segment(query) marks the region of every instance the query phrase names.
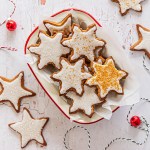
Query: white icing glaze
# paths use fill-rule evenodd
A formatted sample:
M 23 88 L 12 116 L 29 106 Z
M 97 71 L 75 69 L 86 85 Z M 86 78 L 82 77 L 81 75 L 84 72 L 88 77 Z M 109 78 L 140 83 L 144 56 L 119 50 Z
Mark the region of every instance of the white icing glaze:
M 100 40 L 98 40 L 95 36 L 96 26 L 93 26 L 92 28 L 85 32 L 82 32 L 79 27 L 75 26 L 74 25 L 73 32 L 74 32 L 71 38 L 72 39 L 70 39 L 63 41 L 63 45 L 67 46 L 73 49 L 73 55 L 71 56 L 71 60 L 77 59 L 78 58 L 82 55 L 86 56 L 90 61 L 93 61 L 94 59 L 94 51 L 96 47 L 99 47 L 104 46 L 104 42 Z
M 71 31 L 71 19 L 72 21 L 71 17 L 68 17 L 67 21 L 61 26 L 56 26 L 52 24 L 48 23 L 45 23 L 45 25 L 52 35 L 53 35 L 53 31 L 64 31 L 62 30 L 67 29 L 70 33 Z
M 0 78 L 0 83 L 1 83 L 4 89 L 1 95 L 0 96 L 0 101 L 4 100 L 8 100 L 12 103 L 13 103 L 14 106 L 17 111 L 18 109 L 18 103 L 19 99 L 25 96 L 29 96 L 33 94 L 32 93 L 28 91 L 23 89 L 21 85 L 21 81 L 23 76 L 23 73 L 20 73 L 18 77 L 14 80 L 10 82 L 5 81 L 1 79 Z
M 23 114 L 23 120 L 20 122 L 15 123 L 10 125 L 11 128 L 19 133 L 20 133 L 22 138 L 21 137 L 22 142 L 21 140 L 21 145 L 22 147 L 26 146 L 26 145 L 29 141 L 34 139 L 40 143 L 44 143 L 44 140 L 41 134 L 42 129 L 45 124 L 47 120 L 48 119 L 42 118 L 44 119 L 32 119 L 30 115 L 29 114 L 26 109 L 24 109 Z
M 101 102 L 98 96 L 95 92 L 95 88 L 93 87 L 89 87 L 85 85 L 84 87 L 84 91 L 85 90 L 83 95 L 81 97 L 74 93 L 75 92 L 70 92 L 65 95 L 73 100 L 73 104 L 71 108 L 70 107 L 70 112 L 74 112 L 78 110 L 79 109 L 81 109 L 85 111 L 85 114 L 90 115 L 91 115 L 92 111 L 92 105 L 96 104 L 101 103 Z
M 41 42 L 39 46 L 35 47 L 30 47 L 29 49 L 32 53 L 36 53 L 36 54 L 40 55 L 40 63 L 38 65 L 39 69 L 41 69 L 49 63 L 54 63 L 57 68 L 60 69 L 60 63 L 59 65 L 60 57 L 64 54 L 68 54 L 70 51 L 70 49 L 66 47 L 64 47 L 61 43 L 62 37 L 62 33 L 57 33 L 55 37 L 50 37 L 41 32 L 39 33 L 39 37 L 41 40 Z
M 84 62 L 83 59 L 82 59 L 78 61 L 73 65 L 68 63 L 65 59 L 62 59 L 61 63 L 62 67 L 61 71 L 60 71 L 57 73 L 53 75 L 53 78 L 60 80 L 61 80 L 62 84 L 60 91 L 60 94 L 65 94 L 68 89 L 72 88 L 76 89 L 76 90 L 78 94 L 82 94 L 83 90 L 82 89 L 81 83 L 82 85 L 82 80 L 86 79 L 92 76 L 91 75 L 91 74 L 84 72 L 82 72 L 82 66 Z
M 141 11 L 142 8 L 140 3 L 145 0 L 118 0 L 119 4 L 120 4 L 121 12 L 121 13 L 125 13 L 128 9 L 132 9 L 137 11 Z
M 148 51 L 150 54 L 150 31 L 147 31 L 140 27 L 139 26 L 139 30 L 142 35 L 142 41 L 135 47 L 134 48 L 134 49 L 139 50 L 144 49 Z
M 89 79 L 88 79 L 86 83 L 91 86 L 95 85 L 99 87 L 100 88 L 99 92 L 100 92 L 99 94 L 101 98 L 104 98 L 109 92 L 110 91 L 112 90 L 117 92 L 118 93 L 122 93 L 123 91 L 123 90 L 120 84 L 120 79 L 122 79 L 125 75 L 126 77 L 126 73 L 124 71 L 118 70 L 116 68 L 116 72 L 118 72 L 120 76 L 117 78 L 113 78 L 112 80 L 112 73 L 116 73 L 114 72 L 110 72 L 108 71 L 110 70 L 105 70 L 110 73 L 109 74 L 109 77 L 108 75 L 109 80 L 110 78 L 109 83 L 111 85 L 106 88 L 106 92 L 104 91 L 102 85 L 100 84 L 103 84 L 107 81 L 103 80 L 102 79 L 99 83 L 96 79 L 98 75 L 99 77 L 100 75 L 97 71 L 95 67 L 97 65 L 103 67 L 101 68 L 106 68 L 107 66 L 111 64 L 115 69 L 114 61 L 111 59 L 109 59 L 104 65 L 98 64 L 100 63 L 93 62 L 93 67 L 96 75 L 95 75 Z M 117 83 L 116 84 L 116 86 L 114 85 L 113 87 L 113 82 Z

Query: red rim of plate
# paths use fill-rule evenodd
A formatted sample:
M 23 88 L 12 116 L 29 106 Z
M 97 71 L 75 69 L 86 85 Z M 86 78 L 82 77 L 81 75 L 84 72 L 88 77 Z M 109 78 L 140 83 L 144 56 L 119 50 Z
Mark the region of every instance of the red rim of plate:
M 40 85 L 46 93 L 48 96 L 59 109 L 70 121 L 70 118 L 56 103 L 50 95 L 43 86 L 42 84 L 38 79 L 30 65 L 30 64 L 27 63 L 28 66 L 36 79 Z M 82 12 L 86 14 L 92 18 L 97 24 L 97 25 L 101 27 L 101 26 L 97 20 L 90 14 L 82 10 L 81 10 L 74 8 L 67 8 L 69 9 L 65 9 L 56 13 L 51 16 L 52 17 L 57 16 L 57 15 L 66 11 L 74 10 L 77 11 Z M 27 45 L 31 37 L 38 28 L 37 26 L 32 32 L 27 39 L 26 43 L 25 44 L 24 50 L 24 54 L 26 54 Z M 95 123 L 104 119 L 105 118 L 100 118 L 102 119 L 99 119 L 95 121 L 87 123 L 81 122 L 74 120 L 73 121 L 73 122 L 81 124 L 91 124 Z M 119 107 L 118 107 L 112 111 L 115 112 L 117 110 L 118 110 Z

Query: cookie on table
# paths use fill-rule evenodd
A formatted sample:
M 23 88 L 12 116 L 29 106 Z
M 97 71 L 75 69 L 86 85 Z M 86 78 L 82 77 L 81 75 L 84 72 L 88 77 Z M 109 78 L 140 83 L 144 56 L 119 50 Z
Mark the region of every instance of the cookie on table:
M 23 148 L 27 146 L 29 142 L 33 140 L 42 145 L 42 146 L 46 146 L 47 144 L 44 138 L 43 133 L 42 133 L 45 126 L 47 124 L 49 120 L 49 118 L 44 118 L 34 119 L 30 113 L 28 109 L 24 108 L 23 113 L 23 118 L 21 122 L 18 122 L 9 124 L 9 127 L 15 131 L 20 134 L 21 138 L 21 148 Z
M 60 69 L 60 65 L 59 60 L 60 62 L 60 57 L 65 55 L 69 53 L 70 51 L 70 49 L 66 47 L 64 47 L 61 43 L 61 41 L 63 37 L 62 33 L 57 33 L 56 35 L 52 36 L 47 35 L 44 31 L 40 31 L 39 34 L 40 43 L 39 44 L 35 44 L 28 47 L 29 51 L 34 54 L 38 56 L 38 67 L 39 69 L 43 69 L 45 67 L 49 64 L 55 65 L 54 66 L 58 69 Z
M 85 30 L 83 30 L 78 26 L 74 24 L 72 28 L 72 31 L 73 33 L 71 37 L 64 39 L 63 39 L 62 43 L 63 45 L 68 47 L 72 49 L 71 55 L 70 57 L 70 61 L 75 61 L 80 58 L 83 57 L 84 57 L 90 61 L 94 61 L 95 55 L 94 56 L 94 51 L 99 47 L 104 47 L 106 43 L 105 41 L 96 37 L 96 32 L 97 28 L 95 24 L 88 26 L 89 27 Z
M 0 84 L 2 87 L 2 91 L 0 93 L 0 103 L 2 103 L 9 102 L 15 110 L 16 112 L 20 112 L 20 108 L 21 100 L 27 97 L 35 96 L 36 94 L 32 91 L 28 89 L 24 86 L 24 73 L 23 71 L 21 72 L 16 76 L 12 79 L 8 79 L 3 77 L 0 77 Z
M 149 58 L 150 58 L 150 29 L 144 27 L 138 24 L 136 25 L 139 39 L 133 46 L 131 46 L 130 50 L 135 51 L 144 51 Z
M 72 19 L 72 15 L 70 14 L 68 14 L 63 20 L 59 22 L 55 22 L 47 20 L 44 20 L 43 22 L 45 26 L 49 31 L 51 35 L 53 35 L 57 33 L 57 32 L 61 32 L 63 33 L 63 37 L 69 36 L 69 35 L 71 32 Z
M 122 16 L 126 15 L 130 9 L 132 9 L 138 12 L 142 12 L 142 9 L 141 2 L 145 1 L 143 0 L 111 0 L 114 2 L 118 3 L 120 7 L 120 12 Z
M 84 68 L 85 60 L 83 59 L 78 60 L 78 61 L 73 64 L 72 64 L 65 58 L 61 58 L 60 62 L 61 66 L 61 68 L 57 73 L 53 73 L 51 76 L 51 77 L 54 81 L 58 81 L 60 84 L 60 95 L 64 95 L 65 94 L 69 91 L 75 91 L 78 95 L 82 95 L 84 91 L 83 86 L 83 84 L 87 78 L 91 77 L 91 74 L 87 72 L 85 72 Z
M 76 113 L 80 111 L 81 111 L 86 115 L 91 118 L 94 113 L 94 106 L 102 103 L 105 100 L 100 99 L 96 93 L 95 90 L 96 90 L 95 87 L 90 87 L 86 85 L 84 87 L 84 92 L 82 96 L 77 95 L 74 91 L 73 93 L 72 91 L 67 93 L 66 96 L 68 99 L 72 100 L 72 103 L 69 109 L 69 113 L 72 114 Z
M 103 65 L 97 62 L 92 62 L 91 64 L 92 70 L 93 68 L 94 75 L 86 81 L 86 84 L 90 86 L 96 86 L 98 90 L 98 94 L 101 98 L 105 98 L 108 94 L 110 91 L 114 91 L 118 93 L 119 94 L 123 94 L 123 88 L 120 83 L 120 80 L 127 77 L 128 73 L 122 70 L 117 70 L 115 66 L 114 60 L 113 60 L 111 56 L 109 59 L 108 57 Z

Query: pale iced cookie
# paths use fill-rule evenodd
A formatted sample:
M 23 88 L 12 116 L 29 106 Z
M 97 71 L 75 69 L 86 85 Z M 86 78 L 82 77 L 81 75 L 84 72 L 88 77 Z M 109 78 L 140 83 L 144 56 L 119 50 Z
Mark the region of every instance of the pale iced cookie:
M 138 24 L 137 25 L 137 30 L 139 38 L 139 40 L 132 46 L 131 46 L 130 50 L 135 51 L 144 51 L 149 58 L 150 58 L 150 29 L 148 29 Z
M 128 74 L 125 71 L 121 70 L 117 70 L 114 63 L 113 59 L 111 57 L 107 59 L 106 60 L 104 64 L 105 65 L 100 64 L 96 62 L 91 63 L 91 67 L 93 68 L 94 75 L 89 79 L 85 83 L 91 86 L 96 86 L 98 89 L 98 95 L 102 98 L 106 97 L 107 95 L 110 91 L 114 91 L 118 93 L 119 94 L 123 94 L 123 89 L 120 83 L 120 80 L 123 78 L 127 77 Z
M 90 76 L 91 78 L 91 74 L 88 73 L 84 71 L 84 63 L 85 65 L 84 59 L 82 59 L 78 60 L 75 64 L 70 64 L 70 63 L 67 59 L 63 58 L 62 57 L 60 64 L 61 62 L 61 67 L 60 71 L 57 71 L 59 72 L 53 74 L 53 75 L 50 77 L 54 80 L 59 82 L 60 84 L 60 95 L 66 94 L 67 92 L 71 90 L 71 91 L 75 91 L 77 94 L 82 95 L 84 91 L 83 86 L 83 84 L 87 78 L 88 79 Z
M 21 138 L 21 148 L 22 148 L 26 147 L 29 142 L 33 140 L 44 146 L 48 145 L 47 144 L 43 136 L 43 133 L 42 133 L 45 126 L 49 120 L 49 118 L 44 118 L 34 119 L 31 115 L 28 109 L 24 108 L 23 113 L 23 118 L 21 122 L 13 123 L 9 124 L 9 127 L 15 131 L 20 134 Z
M 46 20 L 42 22 L 44 23 L 44 24 L 51 34 L 51 35 L 55 35 L 54 34 L 61 31 L 63 33 L 64 37 L 69 35 L 71 32 L 72 19 L 72 15 L 70 14 L 68 14 L 63 20 L 59 22 L 54 22 Z
M 74 23 L 72 31 L 73 32 L 72 37 L 71 37 L 64 39 L 63 40 L 62 44 L 67 47 L 72 48 L 71 57 L 70 56 L 71 61 L 74 61 L 82 57 L 83 56 L 89 60 L 89 61 L 93 61 L 95 57 L 94 52 L 96 48 L 100 47 L 104 47 L 105 45 L 105 41 L 100 39 L 96 37 L 96 31 L 97 29 L 95 24 L 92 25 L 87 28 L 87 30 L 83 30 L 76 25 Z
M 24 86 L 24 72 L 20 72 L 17 76 L 12 79 L 7 79 L 3 77 L 0 77 L 0 83 L 2 87 L 2 91 L 0 93 L 0 103 L 9 102 L 15 110 L 17 112 L 21 111 L 20 110 L 20 107 L 21 101 L 23 98 L 28 97 L 35 96 L 35 93 L 32 91 L 28 89 Z
M 37 55 L 38 55 L 38 68 L 41 69 L 42 69 L 49 64 L 53 64 L 57 69 L 60 69 L 60 63 L 59 65 L 60 57 L 65 55 L 69 53 L 70 51 L 70 49 L 66 47 L 64 47 L 61 43 L 62 37 L 62 33 L 57 33 L 56 35 L 52 36 L 47 35 L 45 32 L 41 31 L 40 31 L 39 35 L 40 43 L 38 44 L 32 45 L 28 47 L 29 51 L 34 54 Z
M 72 92 L 68 92 L 66 95 L 66 97 L 72 100 L 72 105 L 70 107 L 69 112 L 70 114 L 75 113 L 81 110 L 82 111 L 89 117 L 93 117 L 92 116 L 94 113 L 94 105 L 95 105 L 99 104 L 103 102 L 103 100 L 101 100 L 98 96 L 95 91 L 95 87 L 89 87 L 85 85 L 84 88 L 84 92 L 82 96 L 81 97 L 76 94 L 77 93 Z
M 142 7 L 140 3 L 144 1 L 145 0 L 113 0 L 111 1 L 119 3 L 120 8 L 120 12 L 122 16 L 126 15 L 130 9 L 132 9 L 138 12 L 142 12 Z

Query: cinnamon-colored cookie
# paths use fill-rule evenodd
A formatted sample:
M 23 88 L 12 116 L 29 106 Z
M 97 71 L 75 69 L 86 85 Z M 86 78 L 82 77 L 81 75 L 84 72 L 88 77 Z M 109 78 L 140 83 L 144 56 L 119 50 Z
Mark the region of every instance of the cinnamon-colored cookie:
M 128 73 L 122 70 L 117 70 L 114 63 L 114 61 L 111 57 L 107 59 L 103 65 L 99 63 L 95 62 L 93 62 L 92 61 L 91 66 L 93 69 L 94 75 L 86 81 L 86 85 L 87 84 L 90 86 L 96 86 L 98 90 L 98 95 L 102 98 L 106 97 L 107 95 L 110 91 L 114 91 L 118 93 L 119 94 L 123 94 L 123 89 L 120 83 L 120 80 L 127 77 Z
M 50 118 L 44 118 L 34 119 L 30 113 L 28 109 L 24 108 L 23 113 L 23 118 L 21 122 L 18 122 L 9 124 L 9 127 L 15 131 L 20 134 L 21 138 L 21 148 L 22 148 L 26 147 L 29 142 L 33 140 L 40 144 L 44 146 L 48 145 L 47 144 L 45 140 L 42 132 L 46 124 L 48 123 L 49 119 Z
M 22 98 L 29 97 L 37 95 L 32 91 L 28 89 L 24 86 L 24 72 L 22 72 L 24 71 L 20 72 L 17 76 L 12 79 L 7 79 L 3 77 L 0 77 L 0 83 L 2 87 L 2 91 L 0 93 L 0 103 L 9 102 L 15 110 L 17 112 L 21 111 L 20 110 L 20 106 Z
M 135 26 L 137 27 L 137 31 L 139 39 L 135 44 L 132 45 L 134 46 L 131 46 L 130 50 L 135 51 L 144 51 L 149 58 L 150 58 L 150 29 L 144 27 L 138 24 Z

